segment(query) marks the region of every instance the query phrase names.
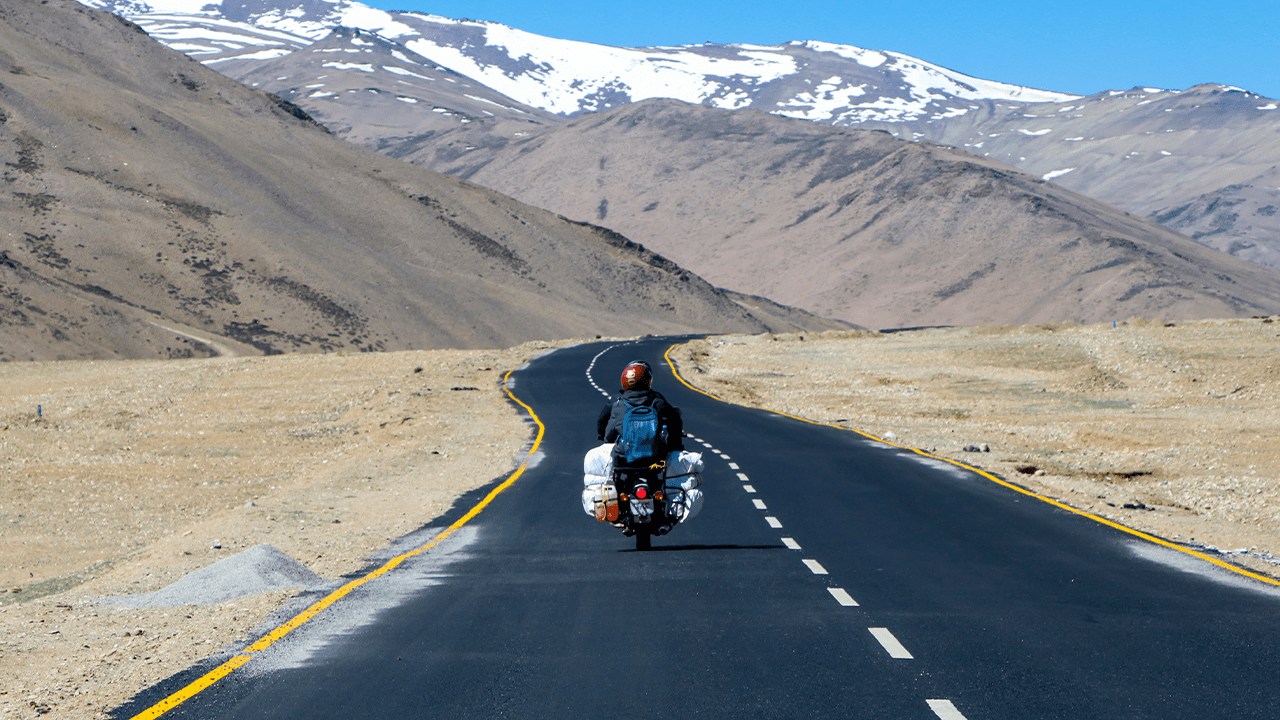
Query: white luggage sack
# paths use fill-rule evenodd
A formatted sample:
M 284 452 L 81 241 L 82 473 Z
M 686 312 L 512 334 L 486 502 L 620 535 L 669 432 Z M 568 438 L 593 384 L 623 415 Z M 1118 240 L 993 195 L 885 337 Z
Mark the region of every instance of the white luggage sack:
M 700 473 L 704 467 L 700 453 L 684 451 L 674 451 L 668 455 L 664 476 L 664 482 L 669 497 L 673 500 L 672 507 L 679 522 L 683 522 L 695 516 L 700 512 L 703 501 L 703 492 L 699 489 L 701 482 Z
M 595 517 L 595 507 L 598 496 L 598 486 L 608 482 L 612 475 L 612 451 L 615 444 L 607 443 L 594 448 L 585 455 L 584 462 L 584 488 L 582 492 L 582 503 L 584 512 Z
M 668 455 L 664 475 L 664 482 L 669 497 L 673 499 L 672 507 L 679 523 L 694 517 L 700 512 L 703 502 L 700 474 L 704 467 L 700 453 L 684 451 L 674 451 Z M 612 477 L 613 464 L 612 451 L 615 445 L 608 443 L 596 447 L 587 453 L 584 459 L 584 487 L 581 497 L 583 509 L 586 514 L 596 517 L 596 504 L 601 495 L 599 486 L 609 482 Z

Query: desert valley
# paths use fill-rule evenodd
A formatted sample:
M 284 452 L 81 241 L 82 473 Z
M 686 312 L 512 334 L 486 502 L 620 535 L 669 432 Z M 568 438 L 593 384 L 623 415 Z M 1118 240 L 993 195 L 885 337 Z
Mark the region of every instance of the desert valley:
M 736 404 L 783 412 L 977 467 L 1065 505 L 1280 579 L 1280 450 L 1276 449 L 1280 332 L 1280 116 L 1275 101 L 1230 86 L 1106 91 L 1084 97 L 978 80 L 904 55 L 812 42 L 621 49 L 551 40 L 490 23 L 381 11 L 349 1 L 213 3 L 198 11 L 114 0 L 0 0 L 0 630 L 0 715 L 103 718 L 141 691 L 242 641 L 310 590 L 354 574 L 460 515 L 468 502 L 526 462 L 535 428 L 507 393 L 507 373 L 548 352 L 589 342 L 682 335 L 672 361 L 693 386 Z M 150 605 L 118 599 L 159 592 L 215 563 L 269 544 L 299 580 L 240 598 Z

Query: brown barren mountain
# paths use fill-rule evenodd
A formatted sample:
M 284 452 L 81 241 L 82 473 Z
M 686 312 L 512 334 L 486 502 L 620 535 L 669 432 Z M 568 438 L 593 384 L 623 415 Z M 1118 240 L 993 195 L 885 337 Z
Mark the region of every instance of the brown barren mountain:
M 407 159 L 472 180 L 566 216 L 606 225 L 697 271 L 713 283 L 871 327 L 1059 321 L 1095 322 L 1140 315 L 1179 319 L 1243 316 L 1280 311 L 1280 273 L 1227 256 L 1160 226 L 1001 164 L 954 148 L 898 140 L 883 132 L 841 129 L 749 111 L 722 111 L 657 99 L 581 118 L 527 138 L 511 138 L 501 149 L 477 148 L 467 157 L 433 149 L 447 147 L 448 135 Z
M 769 326 L 699 278 L 608 231 L 556 217 L 492 192 L 339 141 L 290 104 L 232 81 L 153 41 L 129 22 L 68 0 L 0 0 L 0 293 L 1 359 L 159 357 L 353 348 L 367 350 L 505 346 L 539 338 L 700 331 L 760 331 Z

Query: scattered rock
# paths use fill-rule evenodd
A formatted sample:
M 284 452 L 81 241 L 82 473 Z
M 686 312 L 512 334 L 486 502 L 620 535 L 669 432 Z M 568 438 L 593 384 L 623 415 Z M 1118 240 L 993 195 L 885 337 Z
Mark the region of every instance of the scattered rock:
M 216 549 L 220 549 L 222 548 L 222 544 L 218 541 L 213 541 L 215 542 L 211 543 L 211 548 Z
M 895 440 L 898 436 L 893 432 L 891 431 L 884 434 L 883 438 L 886 440 Z
M 190 573 L 167 587 L 152 593 L 111 598 L 110 602 L 118 606 L 141 608 L 172 607 L 183 605 L 211 605 L 276 589 L 312 589 L 324 586 L 325 580 L 291 557 L 270 545 L 260 544 L 221 560 L 200 570 Z
M 1033 465 L 1019 465 L 1014 468 L 1018 473 L 1026 475 L 1033 475 L 1040 469 Z
M 988 453 L 990 452 L 990 446 L 984 443 L 979 446 L 981 451 L 981 452 Z
M 982 451 L 980 447 L 976 445 L 964 445 L 961 450 L 964 452 L 977 453 Z

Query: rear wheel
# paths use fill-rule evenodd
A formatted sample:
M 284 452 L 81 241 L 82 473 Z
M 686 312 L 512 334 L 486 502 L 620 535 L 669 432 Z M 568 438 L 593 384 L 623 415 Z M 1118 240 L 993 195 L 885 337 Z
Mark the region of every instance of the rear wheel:
M 649 527 L 646 525 L 637 529 L 635 536 L 636 540 L 636 551 L 646 551 L 650 549 L 651 545 L 651 536 L 649 531 Z

